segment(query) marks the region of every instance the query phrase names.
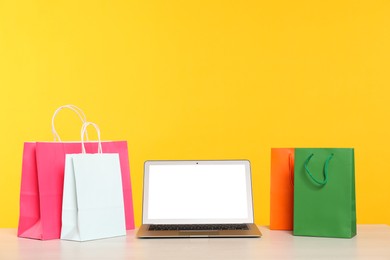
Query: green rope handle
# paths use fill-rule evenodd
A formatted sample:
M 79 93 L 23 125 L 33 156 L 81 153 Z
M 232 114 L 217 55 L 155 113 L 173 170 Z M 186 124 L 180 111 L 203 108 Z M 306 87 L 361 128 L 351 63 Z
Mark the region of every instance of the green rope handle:
M 325 162 L 324 169 L 324 180 L 322 181 L 318 181 L 311 173 L 308 168 L 308 164 L 310 160 L 314 155 L 313 152 L 306 160 L 304 164 L 305 169 L 308 174 L 314 182 L 320 185 L 325 185 L 328 181 L 328 169 L 329 163 L 332 158 L 334 155 L 333 153 L 329 156 Z

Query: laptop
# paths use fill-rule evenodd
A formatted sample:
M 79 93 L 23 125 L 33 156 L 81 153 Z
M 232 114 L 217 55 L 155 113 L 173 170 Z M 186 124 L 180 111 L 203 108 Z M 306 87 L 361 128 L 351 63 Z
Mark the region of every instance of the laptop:
M 250 162 L 247 160 L 222 160 L 220 161 L 146 161 L 144 165 L 144 180 L 142 225 L 136 234 L 138 238 L 224 237 L 260 237 L 261 233 L 254 222 Z

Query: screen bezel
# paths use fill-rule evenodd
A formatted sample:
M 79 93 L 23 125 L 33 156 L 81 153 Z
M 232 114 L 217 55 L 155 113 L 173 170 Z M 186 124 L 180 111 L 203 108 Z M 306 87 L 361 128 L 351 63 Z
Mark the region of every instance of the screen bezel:
M 165 160 L 163 161 L 146 161 L 144 164 L 143 207 L 143 212 L 142 216 L 143 224 L 210 224 L 233 223 L 253 223 L 254 221 L 252 187 L 250 161 L 248 160 L 193 160 L 179 161 Z M 233 218 L 219 219 L 150 219 L 148 216 L 148 205 L 149 183 L 149 169 L 151 165 L 217 165 L 242 164 L 245 166 L 245 173 L 247 197 L 247 214 L 248 218 L 232 219 Z

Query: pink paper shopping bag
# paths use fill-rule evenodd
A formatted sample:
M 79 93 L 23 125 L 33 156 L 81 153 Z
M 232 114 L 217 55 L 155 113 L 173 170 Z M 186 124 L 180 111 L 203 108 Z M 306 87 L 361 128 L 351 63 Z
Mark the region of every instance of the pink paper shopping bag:
M 45 240 L 60 238 L 61 230 L 62 200 L 64 172 L 65 154 L 81 153 L 81 142 L 27 142 L 24 144 L 20 198 L 20 211 L 18 231 L 18 236 L 21 237 Z M 103 149 L 108 153 L 119 153 L 125 209 L 126 229 L 134 229 L 134 218 L 130 175 L 127 144 L 127 141 L 112 141 L 108 142 L 102 142 Z M 69 108 L 76 112 L 84 123 L 86 120 L 84 114 L 76 106 L 68 105 L 59 108 L 53 115 L 53 132 L 57 140 L 61 140 L 60 139 L 54 128 L 54 119 L 59 110 L 65 108 Z M 87 152 L 97 150 L 97 142 L 87 142 L 85 145 Z

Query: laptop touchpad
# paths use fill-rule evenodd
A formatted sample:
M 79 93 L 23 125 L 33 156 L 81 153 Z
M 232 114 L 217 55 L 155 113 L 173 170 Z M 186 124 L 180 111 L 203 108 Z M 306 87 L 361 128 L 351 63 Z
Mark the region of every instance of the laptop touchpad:
M 219 233 L 219 231 L 179 231 L 179 235 L 189 236 L 194 237 L 198 236 L 201 237 L 207 237 L 213 235 L 218 235 Z

